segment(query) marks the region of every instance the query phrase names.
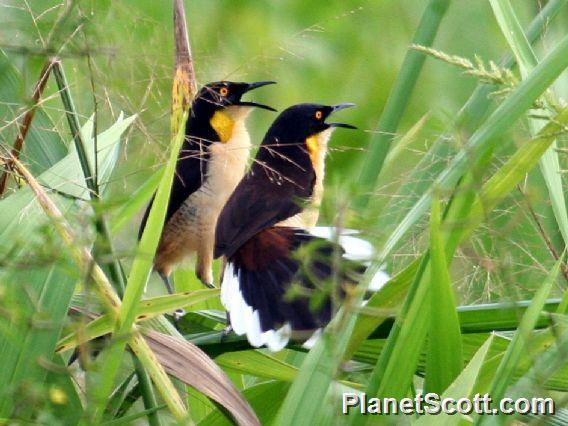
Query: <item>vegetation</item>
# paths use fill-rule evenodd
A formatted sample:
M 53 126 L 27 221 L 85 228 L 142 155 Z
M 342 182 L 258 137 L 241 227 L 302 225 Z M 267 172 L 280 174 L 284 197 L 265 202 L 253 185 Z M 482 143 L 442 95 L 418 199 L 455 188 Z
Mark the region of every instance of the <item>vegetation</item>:
M 226 321 L 215 289 L 205 289 L 189 267 L 175 272 L 176 295 L 164 296 L 163 285 L 151 270 L 187 113 L 185 108 L 196 90 L 183 30 L 174 38 L 171 3 L 146 0 L 98 1 L 5 0 L 0 7 L 0 424 L 239 424 L 492 423 L 567 423 L 568 379 L 568 268 L 565 257 L 568 228 L 564 175 L 567 154 L 568 20 L 567 0 L 513 2 L 506 0 L 460 3 L 443 0 L 386 2 L 289 0 L 281 2 L 191 0 L 185 2 L 197 83 L 225 79 L 250 81 L 274 79 L 280 84 L 255 96 L 280 109 L 298 102 L 358 103 L 347 120 L 359 127 L 359 132 L 338 132 L 332 137 L 320 223 L 357 229 L 376 247 L 376 255 L 356 293 L 350 295 L 310 352 L 295 344 L 278 353 L 251 348 L 243 337 L 221 335 Z M 363 416 L 356 410 L 341 416 L 341 396 L 345 391 L 398 399 L 429 391 L 456 398 L 488 393 L 494 398 L 553 397 L 556 403 L 555 416 Z M 393 278 L 363 305 L 364 290 L 377 270 L 385 267 Z M 275 115 L 258 111 L 249 120 L 253 141 L 259 141 Z M 143 208 L 157 189 L 157 197 L 140 243 L 136 231 Z M 177 330 L 171 325 L 169 314 L 180 307 L 188 311 Z M 81 363 L 66 365 L 76 347 Z

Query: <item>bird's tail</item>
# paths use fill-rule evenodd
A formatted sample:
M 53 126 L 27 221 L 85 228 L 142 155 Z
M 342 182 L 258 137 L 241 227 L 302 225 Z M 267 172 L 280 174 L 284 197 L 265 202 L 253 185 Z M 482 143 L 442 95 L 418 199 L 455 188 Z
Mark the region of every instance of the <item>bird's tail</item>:
M 221 300 L 228 312 L 232 328 L 238 336 L 246 334 L 251 345 L 258 347 L 265 345 L 272 351 L 281 350 L 292 337 L 306 340 L 329 322 L 333 313 L 333 295 L 344 296 L 344 287 L 333 288 L 332 278 L 337 276 L 342 284 L 355 284 L 366 267 L 364 263 L 372 258 L 373 248 L 371 244 L 346 232 L 335 238 L 330 228 L 314 228 L 309 230 L 287 227 L 273 227 L 260 232 L 243 245 L 226 263 L 221 290 Z

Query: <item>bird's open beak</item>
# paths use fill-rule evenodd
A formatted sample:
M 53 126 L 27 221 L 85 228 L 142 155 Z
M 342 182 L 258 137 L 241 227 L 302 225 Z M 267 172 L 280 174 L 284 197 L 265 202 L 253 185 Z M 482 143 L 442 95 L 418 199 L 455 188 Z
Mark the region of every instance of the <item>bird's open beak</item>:
M 247 85 L 247 86 L 244 90 L 243 94 L 252 90 L 268 85 L 277 83 L 274 81 L 261 81 L 259 82 L 251 83 Z M 249 101 L 239 101 L 238 105 L 243 106 L 256 107 L 261 108 L 272 111 L 277 111 L 277 110 L 269 106 L 255 102 Z
M 341 103 L 343 104 L 339 104 L 332 106 L 332 110 L 329 115 L 346 108 L 354 107 L 357 106 L 353 103 Z M 331 127 L 339 127 L 351 129 L 356 129 L 358 128 L 354 126 L 346 123 L 334 122 L 329 122 L 331 123 L 326 123 Z

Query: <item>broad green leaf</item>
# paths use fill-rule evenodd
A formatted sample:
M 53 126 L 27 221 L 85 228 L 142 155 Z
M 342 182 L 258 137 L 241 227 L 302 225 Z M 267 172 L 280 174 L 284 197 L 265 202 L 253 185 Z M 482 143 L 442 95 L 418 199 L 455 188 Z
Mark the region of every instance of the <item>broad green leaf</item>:
M 457 376 L 462 369 L 462 353 L 459 321 L 446 259 L 444 240 L 441 229 L 440 201 L 435 197 L 432 202 L 431 217 L 430 248 L 431 262 L 430 297 L 430 325 L 428 333 L 428 361 L 426 373 L 425 386 L 426 391 L 440 394 Z
M 7 298 L 17 301 L 13 306 L 19 306 L 18 321 L 6 322 L 5 318 L 0 318 L 0 330 L 8 330 L 0 333 L 0 362 L 5 366 L 0 373 L 0 391 L 3 403 L 0 413 L 10 412 L 11 398 L 5 393 L 23 380 L 44 381 L 47 371 L 37 360 L 52 360 L 55 347 L 76 283 L 81 277 L 81 273 L 70 266 L 65 250 L 59 250 L 60 259 L 51 266 L 31 270 L 5 269 L 0 271 L 0 279 Z M 50 243 L 50 232 L 41 231 L 49 222 L 35 200 L 35 196 L 29 187 L 25 187 L 0 201 L 0 209 L 6 214 L 0 215 L 0 236 L 3 240 L 12 242 L 14 246 L 4 245 L 0 248 L 1 256 L 12 255 L 13 259 L 32 260 L 34 251 L 44 244 Z M 71 191 L 81 198 L 87 190 L 79 184 L 82 180 L 82 172 L 76 156 L 72 152 L 38 177 L 46 185 Z M 100 149 L 98 158 L 101 178 L 107 180 L 118 158 L 118 147 L 121 134 L 133 120 L 121 118 L 108 130 L 98 136 Z M 78 204 L 70 198 L 55 195 L 64 214 Z M 30 322 L 30 318 L 35 318 L 41 322 Z M 47 328 L 40 324 L 51 324 Z
M 0 238 L 4 241 L 32 243 L 41 234 L 35 231 L 42 225 L 47 223 L 44 213 L 34 201 L 34 196 L 30 188 L 24 187 L 8 197 L 0 201 L 0 208 L 4 213 L 0 218 Z M 71 150 L 69 154 L 39 176 L 38 180 L 47 187 L 68 195 L 64 197 L 54 194 L 60 210 L 64 213 L 76 203 L 71 197 L 86 201 L 88 192 L 83 183 L 84 179 L 75 150 Z M 113 126 L 98 136 L 99 151 L 98 156 L 100 181 L 105 183 L 109 178 L 118 158 L 120 136 L 133 121 L 134 117 L 125 119 L 121 116 Z M 7 251 L 11 249 L 11 245 L 1 245 L 0 250 L 0 255 L 5 256 Z M 84 128 L 93 126 L 89 121 Z M 90 146 L 93 140 L 89 137 Z M 100 190 L 104 190 L 104 184 Z
M 297 375 L 298 369 L 263 352 L 256 350 L 243 351 L 233 352 L 220 355 L 215 360 L 218 365 L 225 369 L 233 370 L 242 374 L 248 374 L 260 377 L 287 382 L 292 382 Z

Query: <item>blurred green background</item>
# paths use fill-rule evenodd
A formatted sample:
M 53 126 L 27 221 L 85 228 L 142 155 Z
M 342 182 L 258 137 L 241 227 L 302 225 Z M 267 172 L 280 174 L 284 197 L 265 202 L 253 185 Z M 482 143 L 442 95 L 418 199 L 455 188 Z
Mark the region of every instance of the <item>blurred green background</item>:
M 186 0 L 187 17 L 198 83 L 224 79 L 251 81 L 273 79 L 280 84 L 257 91 L 254 97 L 281 110 L 292 104 L 303 102 L 355 102 L 359 107 L 342 113 L 342 119 L 360 127 L 358 132 L 339 131 L 332 137 L 322 222 L 332 223 L 339 194 L 355 195 L 360 167 L 389 93 L 426 3 L 418 0 L 393 1 L 219 0 Z M 14 105 L 27 103 L 44 59 L 43 43 L 51 38 L 51 46 L 64 46 L 61 54 L 78 110 L 84 121 L 96 110 L 98 128 L 107 128 L 121 111 L 139 116 L 128 133 L 120 165 L 112 177 L 112 196 L 107 200 L 109 217 L 165 160 L 170 139 L 169 118 L 173 57 L 172 2 L 143 0 L 82 0 L 57 33 L 49 35 L 59 12 L 59 1 L 33 0 L 0 0 L 0 47 L 16 62 L 24 76 L 20 99 L 14 99 Z M 461 303 L 527 298 L 554 262 L 523 205 L 523 196 L 512 196 L 458 253 L 453 269 Z M 394 143 L 424 116 L 426 121 L 385 171 L 368 212 L 352 212 L 348 224 L 360 227 L 379 246 L 402 212 L 397 211 L 397 190 L 409 177 L 434 140 L 443 133 L 478 82 L 447 64 L 428 58 Z M 476 54 L 486 61 L 497 60 L 508 50 L 487 1 L 453 1 L 434 44 L 437 49 L 472 59 Z M 550 209 L 539 176 L 531 176 L 525 189 L 548 230 L 553 244 L 560 245 L 560 238 L 551 222 Z M 424 244 L 418 227 L 389 261 L 389 270 L 396 271 L 413 259 Z M 68 134 L 54 82 L 48 85 L 46 108 L 60 132 Z M 564 9 L 535 47 L 538 53 L 553 47 L 556 35 L 568 24 L 568 13 Z M 251 115 L 249 126 L 254 141 L 258 143 L 275 115 L 262 110 Z M 126 259 L 131 257 L 140 215 L 118 237 L 117 244 Z M 513 4 L 525 27 L 542 7 L 542 2 L 523 0 Z M 521 123 L 507 137 L 493 167 L 514 141 L 527 139 L 526 125 Z M 449 151 L 463 143 L 465 135 L 447 135 Z M 557 93 L 566 93 L 568 78 L 557 82 Z M 4 132 L 2 143 L 11 143 L 8 130 Z M 382 227 L 375 226 L 380 216 Z M 433 160 L 445 162 L 447 157 Z

